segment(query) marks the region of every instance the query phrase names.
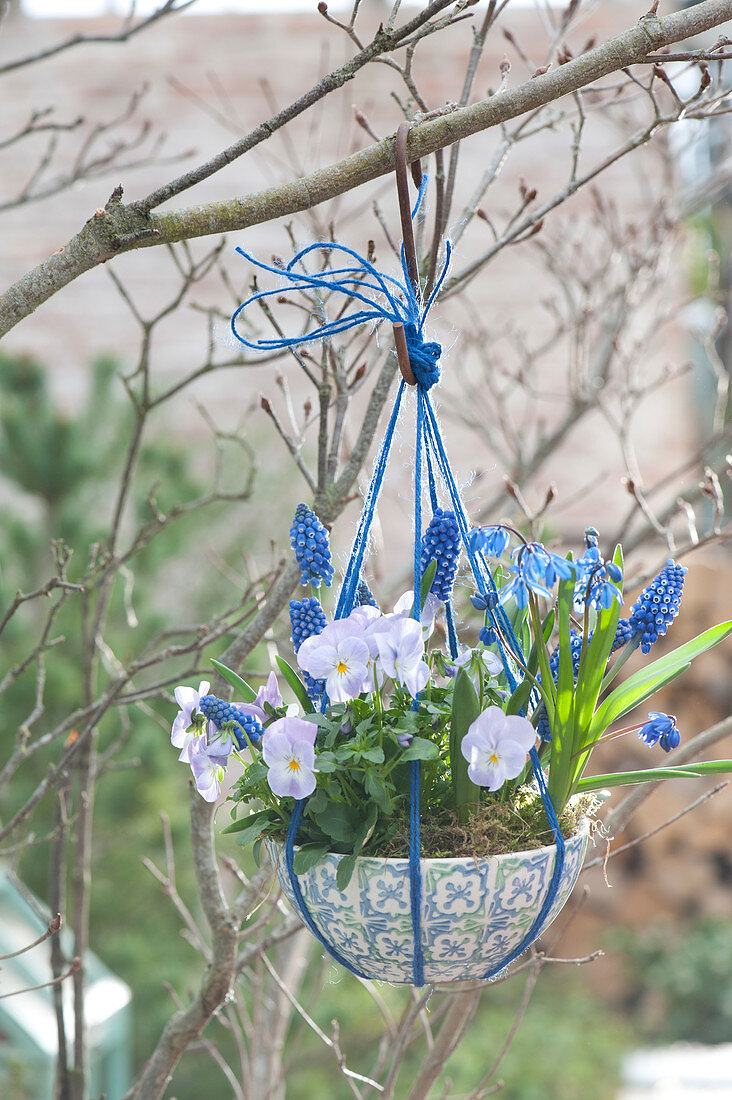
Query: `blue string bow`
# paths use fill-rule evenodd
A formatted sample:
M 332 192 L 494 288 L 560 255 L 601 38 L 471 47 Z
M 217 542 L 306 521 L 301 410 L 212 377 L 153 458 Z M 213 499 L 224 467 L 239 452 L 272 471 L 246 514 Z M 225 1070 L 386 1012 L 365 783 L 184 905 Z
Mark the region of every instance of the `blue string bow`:
M 402 280 L 380 272 L 368 260 L 346 246 L 330 242 L 313 244 L 299 251 L 287 265 L 267 265 L 239 247 L 237 251 L 258 268 L 281 277 L 279 288 L 255 292 L 235 311 L 230 325 L 240 343 L 256 351 L 280 350 L 328 338 L 362 324 L 403 323 L 411 367 L 417 381 L 417 423 L 415 463 L 414 616 L 420 619 L 422 474 L 423 454 L 427 465 L 429 495 L 433 513 L 437 505 L 435 467 L 440 474 L 458 522 L 461 537 L 479 593 L 484 597 L 490 618 L 499 632 L 497 644 L 510 689 L 517 687 L 516 666 L 525 666 L 524 654 L 504 609 L 495 601 L 496 586 L 484 555 L 474 552 L 469 540 L 470 524 L 447 455 L 428 390 L 439 381 L 441 345 L 424 339 L 424 323 L 447 274 L 452 249 L 447 241 L 443 269 L 426 303 L 422 307 L 409 278 L 403 246 L 401 250 Z M 339 596 L 335 618 L 344 618 L 353 611 L 370 529 L 373 522 L 406 387 L 402 379 L 374 467 Z M 322 323 L 298 336 L 250 340 L 237 327 L 244 311 L 255 302 L 300 290 L 316 297 L 315 309 Z M 424 959 L 421 930 L 422 891 L 419 808 L 420 762 L 410 762 L 410 825 L 409 868 L 411 911 L 414 940 L 412 976 L 415 987 L 424 985 Z M 502 962 L 482 976 L 488 980 L 498 975 L 538 937 L 558 894 L 565 856 L 565 845 L 536 749 L 530 751 L 531 766 L 557 847 L 557 855 L 550 884 L 539 913 L 521 943 Z M 345 959 L 314 921 L 303 896 L 293 865 L 296 838 L 306 800 L 296 801 L 285 844 L 285 862 L 293 895 L 303 920 L 332 957 L 358 977 L 367 977 Z M 450 653 L 457 657 L 457 639 L 450 601 L 446 607 Z M 347 302 L 331 321 L 325 310 L 332 294 L 345 296 Z M 306 270 L 305 258 L 320 253 L 324 266 L 314 275 Z M 346 256 L 353 262 L 337 269 L 326 266 L 333 255 Z M 411 217 L 416 215 L 428 181 L 425 176 Z M 349 310 L 351 302 L 361 306 Z
M 451 255 L 451 245 L 447 240 L 442 271 L 426 303 L 421 305 L 409 278 L 403 247 L 401 251 L 402 280 L 382 273 L 368 260 L 352 249 L 335 242 L 324 242 L 312 244 L 301 250 L 285 265 L 264 263 L 239 247 L 235 250 L 256 267 L 280 277 L 281 285 L 274 289 L 257 291 L 238 307 L 232 317 L 231 326 L 234 336 L 246 347 L 256 351 L 280 350 L 328 338 L 365 323 L 379 324 L 385 321 L 403 324 L 411 366 L 419 386 L 426 390 L 437 383 L 440 377 L 439 359 L 442 351 L 440 343 L 424 339 L 424 321 L 446 277 Z M 322 319 L 318 326 L 294 337 L 279 336 L 271 339 L 250 339 L 238 328 L 242 315 L 254 302 L 297 292 L 322 293 L 313 309 Z M 344 310 L 329 321 L 326 311 L 329 298 L 335 294 L 347 298 Z M 314 274 L 307 271 L 305 261 L 309 255 L 316 259 L 319 253 L 322 264 L 321 270 Z M 346 257 L 353 262 L 341 267 L 326 266 L 335 257 Z M 425 176 L 413 213 L 418 210 L 426 185 Z M 349 303 L 360 304 L 360 308 L 349 309 Z

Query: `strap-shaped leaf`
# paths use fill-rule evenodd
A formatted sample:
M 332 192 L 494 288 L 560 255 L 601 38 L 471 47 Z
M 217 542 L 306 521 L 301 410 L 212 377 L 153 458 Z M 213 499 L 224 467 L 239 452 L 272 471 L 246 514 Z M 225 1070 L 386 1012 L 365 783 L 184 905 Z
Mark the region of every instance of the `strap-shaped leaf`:
M 281 656 L 277 655 L 276 660 L 282 674 L 306 713 L 310 713 L 314 712 L 314 706 L 308 694 L 304 684 L 296 672 Z
M 450 750 L 452 781 L 459 821 L 464 822 L 469 818 L 471 804 L 478 804 L 480 797 L 480 788 L 470 780 L 467 773 L 468 763 L 461 751 L 461 742 L 480 712 L 479 699 L 469 675 L 464 667 L 460 667 L 455 682 L 450 730 Z
M 256 698 L 256 691 L 241 677 L 235 672 L 216 659 L 210 658 L 212 664 L 220 674 L 235 690 L 243 702 L 250 703 Z
M 642 770 L 633 772 L 611 773 L 595 776 L 582 777 L 577 786 L 578 792 L 588 792 L 608 787 L 630 785 L 675 778 L 697 778 L 707 775 L 728 773 L 732 771 L 732 760 L 721 760 L 717 761 L 708 761 L 680 766 L 673 766 Z
M 711 628 L 675 650 L 635 673 L 615 689 L 599 707 L 589 728 L 587 740 L 595 740 L 615 721 L 684 671 L 693 659 L 719 643 L 732 633 L 732 620 Z

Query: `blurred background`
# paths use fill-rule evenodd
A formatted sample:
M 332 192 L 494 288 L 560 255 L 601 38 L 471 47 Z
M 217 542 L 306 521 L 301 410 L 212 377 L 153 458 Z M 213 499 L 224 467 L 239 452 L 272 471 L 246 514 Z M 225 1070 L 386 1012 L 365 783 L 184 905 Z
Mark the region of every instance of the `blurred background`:
M 732 613 L 728 511 L 731 345 L 727 323 L 732 228 L 728 115 L 654 125 L 648 94 L 617 77 L 582 98 L 582 117 L 561 105 L 463 141 L 456 167 L 451 218 L 456 285 L 435 308 L 432 327 L 445 348 L 439 410 L 467 503 L 479 520 L 518 519 L 565 548 L 579 549 L 585 525 L 598 527 L 605 547 L 621 537 L 636 590 L 673 555 L 689 567 L 682 614 L 658 650 L 674 647 Z M 228 316 L 248 292 L 253 273 L 234 247 L 268 260 L 332 235 L 390 268 L 399 231 L 394 182 L 386 177 L 294 217 L 182 246 L 138 249 L 75 280 L 6 335 L 0 353 L 0 593 L 4 607 L 52 575 L 51 540 L 73 547 L 70 581 L 98 567 L 114 512 L 123 457 L 138 420 L 130 396 L 143 372 L 160 401 L 148 417 L 120 527 L 131 554 L 119 567 L 100 646 L 102 679 L 164 636 L 215 616 L 260 583 L 286 550 L 293 507 L 313 496 L 287 445 L 310 462 L 318 433 L 310 383 L 292 359 L 262 363 L 243 357 L 229 335 Z M 0 28 L 0 175 L 1 275 L 4 288 L 67 242 L 122 183 L 129 202 L 216 153 L 287 104 L 354 53 L 354 41 L 309 3 L 199 0 L 121 41 L 128 3 L 5 0 Z M 550 953 L 578 959 L 603 950 L 591 965 L 546 969 L 502 1065 L 503 1095 L 516 1100 L 579 1100 L 620 1096 L 623 1056 L 647 1045 L 732 1043 L 732 802 L 728 787 L 700 780 L 654 791 L 617 841 L 626 844 L 698 805 L 642 843 L 608 860 L 600 837 L 576 907 L 548 933 Z M 89 941 L 102 973 L 120 980 L 122 1018 L 104 1023 L 125 1054 L 101 1081 L 118 1080 L 118 1098 L 178 1002 L 188 997 L 205 965 L 145 860 L 166 866 L 166 837 L 177 853 L 177 889 L 198 916 L 189 852 L 186 777 L 171 751 L 172 685 L 181 660 L 158 687 L 141 672 L 125 706 L 106 712 L 100 724 L 100 774 L 94 809 Z M 170 204 L 174 207 L 223 200 L 298 178 L 393 133 L 404 116 L 457 103 L 485 2 L 472 15 L 419 44 L 409 76 L 376 63 L 247 155 Z M 14 670 L 4 695 L 0 764 L 11 756 L 19 728 L 41 738 L 85 702 L 84 655 L 89 623 L 71 598 L 61 606 L 46 636 L 46 607 L 30 602 L 1 635 L 2 669 Z M 635 23 L 648 5 L 631 0 L 578 4 L 564 27 L 565 5 L 510 2 L 484 44 L 470 100 L 520 82 L 564 46 L 575 54 Z M 57 799 L 41 799 L 20 833 L 0 843 L 0 858 L 17 917 L 31 893 L 54 910 L 48 856 L 55 842 L 73 845 L 78 811 L 70 793 L 62 834 Z M 381 1038 L 382 1018 L 360 984 L 310 952 L 302 964 L 302 998 L 322 1027 L 337 1015 L 349 1063 L 368 1058 Z M 408 423 L 381 510 L 371 570 L 372 587 L 385 607 L 407 586 L 411 530 L 405 517 L 410 441 Z M 687 738 L 727 718 L 732 708 L 731 653 L 728 645 L 700 661 L 658 700 Z M 462 1095 L 485 1073 L 486 1047 L 502 1045 L 523 993 L 517 982 L 487 991 L 472 1030 L 448 1070 L 442 1095 Z M 8 1001 L 0 1003 L 0 1092 L 13 1100 L 43 1096 L 41 1043 Z M 188 1052 L 167 1096 L 238 1095 L 203 1042 Z M 328 1052 L 305 1030 L 286 1097 L 336 1097 Z M 13 818 L 59 754 L 56 742 L 37 752 L 0 793 L 2 821 Z M 377 367 L 376 351 L 349 348 L 365 369 L 352 394 L 342 440 L 345 454 L 353 444 Z M 273 648 L 288 651 L 288 625 L 280 622 L 253 655 L 247 678 L 265 674 Z M 368 42 L 393 5 L 363 0 L 357 31 Z M 356 494 L 331 535 L 342 565 L 360 500 Z M 612 768 L 648 764 L 647 748 L 630 742 L 612 750 Z M 674 95 L 659 81 L 655 106 L 663 119 L 675 112 Z M 78 34 L 90 40 L 40 61 L 34 58 Z M 54 639 L 39 687 L 38 638 Z M 403 990 L 379 992 L 395 1015 L 402 1011 Z M 150 518 L 181 512 L 147 539 Z M 330 16 L 346 21 L 354 5 L 331 3 Z M 160 5 L 138 3 L 130 20 L 139 22 Z M 669 68 L 680 90 L 699 75 Z M 222 855 L 241 857 L 231 838 L 220 838 Z M 234 634 L 207 649 L 197 674 Z M 728 740 L 709 755 L 730 756 Z

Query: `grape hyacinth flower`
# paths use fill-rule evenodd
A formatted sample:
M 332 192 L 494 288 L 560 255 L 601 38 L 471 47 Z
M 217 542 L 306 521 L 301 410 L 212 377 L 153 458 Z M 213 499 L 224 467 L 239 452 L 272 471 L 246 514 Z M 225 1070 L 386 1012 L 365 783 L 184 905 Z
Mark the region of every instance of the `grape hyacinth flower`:
M 281 797 L 306 798 L 316 789 L 314 744 L 317 730 L 315 725 L 297 717 L 291 716 L 278 719 L 269 726 L 262 738 L 262 756 L 269 769 L 267 781 L 273 793 Z
M 469 763 L 468 776 L 472 782 L 495 792 L 509 779 L 517 777 L 524 768 L 529 750 L 534 746 L 536 733 L 529 719 L 514 715 L 508 716 L 498 707 L 492 706 L 480 713 L 461 741 L 461 752 Z
M 648 721 L 638 730 L 638 737 L 651 747 L 657 744 L 667 753 L 678 747 L 681 739 L 680 734 L 676 726 L 675 716 L 659 712 L 649 712 Z
M 221 734 L 232 734 L 240 749 L 246 748 L 247 742 L 258 742 L 263 732 L 262 722 L 258 715 L 246 710 L 246 704 L 231 704 L 212 695 L 207 695 L 200 698 L 200 708 L 202 713 L 211 722 Z M 282 701 L 280 696 L 280 706 Z
M 362 580 L 357 587 L 356 600 L 357 605 L 362 606 L 370 606 L 378 609 L 379 606 L 367 583 Z
M 291 637 L 294 650 L 297 653 L 303 641 L 310 637 L 318 635 L 324 630 L 327 623 L 324 611 L 316 596 L 299 601 L 295 600 L 290 601 L 289 608 L 291 627 Z M 308 695 L 314 702 L 321 698 L 325 690 L 325 682 L 314 678 L 304 671 L 303 677 Z
M 446 603 L 451 597 L 461 547 L 460 532 L 454 512 L 436 508 L 430 521 L 422 537 L 421 558 L 421 570 L 422 576 L 432 560 L 436 561 L 436 572 L 429 592 Z
M 656 577 L 643 591 L 631 610 L 629 621 L 634 635 L 641 634 L 641 650 L 646 655 L 654 643 L 667 632 L 668 628 L 679 612 L 686 568 L 669 559 L 667 563 Z
M 323 580 L 326 586 L 330 586 L 333 578 L 333 569 L 327 531 L 314 512 L 303 503 L 297 506 L 293 523 L 290 532 L 291 545 L 295 551 L 296 559 L 301 571 L 300 584 L 305 585 L 311 584 L 318 588 Z

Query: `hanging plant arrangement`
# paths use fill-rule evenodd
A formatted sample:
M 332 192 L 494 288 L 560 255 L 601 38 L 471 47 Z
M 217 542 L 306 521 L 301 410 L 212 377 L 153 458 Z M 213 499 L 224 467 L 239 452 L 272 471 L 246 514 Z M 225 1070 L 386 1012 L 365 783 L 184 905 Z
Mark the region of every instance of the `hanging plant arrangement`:
M 352 250 L 335 243 L 312 245 L 277 269 L 246 257 L 281 280 L 277 289 L 258 291 L 233 315 L 233 331 L 245 345 L 262 350 L 322 339 L 366 322 L 391 322 L 402 375 L 334 609 L 318 599 L 334 577 L 327 531 L 306 504 L 299 504 L 289 536 L 308 595 L 289 604 L 293 652 L 256 692 L 233 671 L 213 661 L 240 701 L 231 704 L 209 694 L 209 684 L 177 688 L 172 739 L 204 799 L 217 800 L 224 771 L 234 758 L 242 769 L 230 793 L 233 821 L 227 828 L 242 844 L 267 845 L 286 894 L 306 925 L 338 962 L 363 977 L 415 984 L 496 976 L 536 939 L 565 904 L 580 871 L 589 839 L 588 817 L 602 790 L 611 786 L 732 771 L 732 760 L 593 775 L 587 769 L 596 746 L 634 732 L 652 749 L 668 753 L 681 742 L 674 717 L 653 710 L 644 721 L 618 728 L 624 716 L 689 667 L 690 661 L 732 633 L 732 622 L 718 625 L 618 682 L 617 675 L 636 649 L 647 655 L 679 613 L 685 569 L 670 560 L 624 616 L 622 548 L 604 557 L 596 530 L 587 528 L 579 555 L 560 555 L 503 524 L 472 529 L 450 466 L 429 389 L 439 380 L 439 344 L 424 339 L 424 323 L 448 269 L 449 245 L 441 278 L 426 303 L 421 303 L 406 190 L 405 130 L 400 132 L 397 164 L 405 242 L 402 280 L 384 274 Z M 415 385 L 414 584 L 391 611 L 380 610 L 363 576 L 367 545 L 405 392 Z M 340 296 L 344 309 L 301 337 L 252 342 L 238 330 L 242 314 L 254 301 L 304 288 L 320 293 L 324 303 Z M 462 560 L 461 584 L 472 594 L 455 610 L 452 594 Z M 307 271 L 321 257 L 319 273 Z

